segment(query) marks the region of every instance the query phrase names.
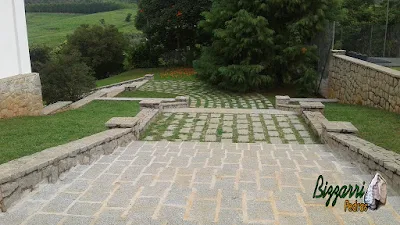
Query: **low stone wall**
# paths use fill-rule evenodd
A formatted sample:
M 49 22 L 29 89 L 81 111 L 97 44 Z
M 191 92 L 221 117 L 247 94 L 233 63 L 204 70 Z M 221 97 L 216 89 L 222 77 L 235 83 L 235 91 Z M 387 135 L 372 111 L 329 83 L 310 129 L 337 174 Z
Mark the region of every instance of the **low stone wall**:
M 300 115 L 304 111 L 314 111 L 321 112 L 323 115 L 325 106 L 320 102 L 316 101 L 319 99 L 296 99 L 296 101 L 292 101 L 290 97 L 288 96 L 275 96 L 275 107 L 277 110 L 288 111 L 294 112 Z M 294 103 L 298 103 L 299 104 L 294 104 Z
M 0 211 L 4 212 L 17 201 L 21 198 L 24 193 L 33 190 L 40 182 L 45 181 L 53 183 L 57 181 L 60 175 L 78 164 L 89 164 L 95 161 L 103 154 L 111 154 L 116 148 L 126 146 L 130 141 L 138 140 L 140 136 L 147 128 L 152 121 L 156 118 L 160 111 L 159 109 L 145 109 L 140 111 L 137 115 L 129 120 L 122 120 L 125 126 L 118 126 L 118 121 L 114 118 L 107 123 L 113 122 L 112 126 L 107 127 L 113 128 L 97 134 L 59 146 L 47 149 L 37 153 L 14 160 L 4 164 L 0 165 Z M 132 124 L 132 126 L 127 125 Z
M 78 164 L 89 164 L 95 161 L 103 154 L 110 154 L 119 146 L 124 146 L 135 138 L 131 129 L 112 129 L 59 146 L 47 149 L 29 156 L 23 157 L 4 164 L 0 165 L 0 208 L 4 213 L 14 203 L 19 200 L 25 191 L 30 191 L 36 187 L 41 181 L 46 180 L 53 183 L 56 182 L 61 174 Z
M 178 108 L 188 108 L 190 103 L 190 98 L 187 96 L 178 96 L 174 99 L 151 99 L 151 98 L 140 101 L 140 105 L 141 109 L 159 109 Z
M 342 103 L 364 105 L 384 109 L 393 112 L 400 113 L 400 71 L 398 71 L 371 63 L 343 55 L 336 54 L 332 56 L 330 61 L 328 89 L 328 97 L 333 98 L 337 98 Z
M 5 118 L 9 118 L 19 116 L 33 116 L 40 115 L 43 108 L 41 85 L 39 74 L 35 73 L 26 74 L 18 75 L 11 77 L 0 79 L 0 119 Z
M 364 170 L 368 171 L 373 175 L 377 172 L 384 176 L 387 182 L 393 186 L 395 190 L 400 190 L 400 154 L 384 149 L 356 136 L 357 130 L 350 122 L 329 122 L 320 112 L 310 112 L 304 111 L 303 115 L 306 121 L 312 128 L 320 136 L 321 142 L 327 144 L 332 147 L 335 151 L 339 151 L 340 154 L 364 165 Z

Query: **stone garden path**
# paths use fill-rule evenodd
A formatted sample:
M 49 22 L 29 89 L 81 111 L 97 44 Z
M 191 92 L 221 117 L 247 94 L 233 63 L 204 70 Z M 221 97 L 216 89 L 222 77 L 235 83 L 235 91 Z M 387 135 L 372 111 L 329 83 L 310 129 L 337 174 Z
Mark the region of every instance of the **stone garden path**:
M 253 143 L 258 142 L 278 144 L 285 143 L 290 143 L 305 144 L 314 143 L 312 136 L 299 117 L 293 113 L 270 110 L 259 110 L 259 112 L 252 110 L 230 110 L 226 109 L 212 110 L 213 114 L 209 110 L 195 109 L 170 109 L 163 113 L 159 119 L 151 125 L 150 129 L 146 133 L 144 140 L 152 140 L 189 141 L 237 143 Z
M 137 90 L 144 91 L 151 91 L 181 95 L 189 95 L 191 98 L 191 103 L 190 107 L 209 108 L 237 108 L 260 109 L 274 108 L 269 100 L 264 96 L 260 94 L 250 94 L 246 95 L 234 93 L 228 93 L 211 88 L 204 83 L 191 81 L 151 80 Z
M 300 118 L 295 113 L 276 110 L 265 96 L 258 94 L 250 95 L 228 94 L 214 90 L 198 82 L 168 81 L 156 81 L 152 80 L 138 89 L 191 96 L 191 108 L 165 109 L 159 118 L 151 124 L 143 137 L 144 141 L 134 141 L 124 148 L 119 148 L 111 155 L 102 156 L 99 160 L 90 165 L 80 165 L 65 174 L 57 184 L 42 184 L 33 192 L 29 193 L 6 213 L 0 214 L 0 225 L 76 225 L 189 224 L 313 224 L 317 225 L 330 224 L 380 224 L 391 225 L 400 224 L 400 197 L 389 187 L 388 203 L 377 211 L 359 212 L 344 212 L 344 200 L 363 202 L 363 199 L 338 199 L 334 207 L 325 205 L 328 197 L 316 199 L 313 196 L 318 176 L 323 175 L 324 181 L 332 185 L 364 185 L 366 189 L 373 176 L 360 171 L 359 165 L 339 156 L 327 146 L 318 144 Z
M 326 199 L 313 199 L 312 197 L 318 175 L 322 174 L 329 185 L 360 184 L 364 181 L 368 184 L 372 177 L 361 172 L 355 164 L 337 156 L 324 145 L 252 144 L 237 144 L 198 142 L 145 142 L 137 141 L 124 148 L 119 148 L 112 154 L 101 158 L 92 165 L 74 167 L 58 184 L 44 185 L 28 195 L 6 213 L 0 214 L 0 224 L 9 225 L 17 224 L 36 225 L 57 224 L 61 225 L 96 224 L 112 225 L 123 224 L 288 224 L 377 224 L 394 225 L 400 223 L 400 198 L 393 196 L 389 190 L 388 204 L 377 211 L 359 212 L 343 212 L 344 200 L 339 199 L 335 207 L 325 207 Z

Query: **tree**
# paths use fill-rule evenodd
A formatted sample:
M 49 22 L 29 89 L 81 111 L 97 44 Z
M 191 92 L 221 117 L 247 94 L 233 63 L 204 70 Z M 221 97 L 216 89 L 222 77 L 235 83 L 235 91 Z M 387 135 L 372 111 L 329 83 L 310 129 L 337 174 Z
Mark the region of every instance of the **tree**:
M 188 0 L 173 0 L 169 1 L 161 0 L 141 0 L 139 3 L 139 11 L 135 19 L 135 24 L 137 28 L 143 32 L 148 40 L 149 44 L 152 48 L 162 48 L 165 53 L 178 50 L 187 51 L 193 51 L 196 44 L 201 42 L 202 36 L 197 28 L 197 24 L 202 18 L 201 13 L 209 9 L 211 2 L 210 0 L 200 0 L 196 1 Z
M 60 101 L 75 101 L 80 99 L 82 95 L 88 92 L 95 87 L 95 80 L 92 74 L 92 70 L 83 61 L 79 52 L 75 51 L 71 51 L 66 54 L 64 53 L 55 55 L 50 61 L 46 63 L 41 71 L 41 77 L 43 98 L 48 104 Z
M 268 1 L 254 0 L 233 1 L 227 0 L 214 0 L 210 11 L 204 13 L 205 19 L 200 22 L 200 29 L 212 35 L 211 44 L 204 47 L 201 58 L 194 62 L 194 66 L 201 78 L 224 88 L 239 91 L 248 91 L 260 88 L 266 88 L 272 85 L 281 85 L 285 83 L 296 83 L 309 82 L 310 78 L 302 79 L 303 76 L 317 76 L 315 71 L 317 58 L 315 51 L 316 47 L 312 45 L 313 38 L 324 29 L 328 18 L 334 15 L 337 2 L 330 0 L 317 0 L 313 1 L 305 0 L 272 0 Z
M 94 72 L 97 79 L 103 79 L 115 73 L 119 72 L 123 69 L 124 51 L 127 44 L 123 34 L 113 25 L 103 25 L 105 26 L 95 25 L 91 26 L 87 25 L 82 25 L 76 29 L 73 34 L 67 36 L 67 42 L 63 49 L 66 51 L 79 51 L 83 60 Z
M 337 19 L 340 25 L 337 34 L 337 40 L 339 40 L 339 47 L 349 51 L 354 51 L 372 56 L 382 56 L 383 50 L 384 35 L 386 26 L 387 0 L 378 1 L 372 0 L 343 0 L 343 17 Z M 400 19 L 400 2 L 391 0 L 388 15 L 388 23 L 387 46 L 386 50 L 387 56 L 396 57 L 400 55 L 400 31 L 399 27 Z

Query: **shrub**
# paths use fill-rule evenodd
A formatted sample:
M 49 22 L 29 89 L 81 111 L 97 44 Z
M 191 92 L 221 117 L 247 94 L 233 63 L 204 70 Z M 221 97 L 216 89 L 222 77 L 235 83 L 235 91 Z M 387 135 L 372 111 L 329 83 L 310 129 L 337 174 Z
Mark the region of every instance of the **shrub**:
M 64 48 L 67 52 L 70 51 L 76 50 L 80 52 L 85 63 L 92 68 L 97 79 L 103 79 L 115 73 L 119 72 L 123 69 L 124 51 L 127 42 L 122 33 L 113 25 L 103 25 L 105 26 L 95 25 L 91 26 L 87 25 L 82 25 L 76 29 L 73 34 L 67 36 L 67 42 Z
M 48 47 L 44 45 L 40 46 L 35 46 L 29 49 L 31 62 L 32 71 L 40 73 L 45 63 L 46 63 L 50 60 L 50 56 L 51 48 Z
M 95 87 L 95 80 L 92 75 L 92 71 L 83 61 L 79 52 L 73 51 L 66 54 L 57 54 L 48 62 L 44 66 L 41 72 L 41 76 L 43 99 L 48 103 L 52 103 L 63 100 L 75 101 L 81 98 L 83 94 L 88 92 Z
M 151 47 L 149 43 L 144 40 L 143 41 L 132 44 L 129 51 L 128 55 L 128 59 L 129 65 L 133 68 L 145 68 L 156 67 L 159 65 L 158 63 L 160 51 L 155 47 Z
M 125 19 L 125 22 L 130 22 L 131 20 L 132 14 L 130 13 L 128 13 Z

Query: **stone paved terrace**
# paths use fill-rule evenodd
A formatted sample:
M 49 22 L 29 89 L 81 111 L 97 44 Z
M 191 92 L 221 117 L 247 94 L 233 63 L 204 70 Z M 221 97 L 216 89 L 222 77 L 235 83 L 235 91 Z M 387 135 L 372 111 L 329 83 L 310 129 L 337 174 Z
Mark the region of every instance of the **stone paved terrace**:
M 262 109 L 273 108 L 273 106 L 269 100 L 264 96 L 260 94 L 247 94 L 229 93 L 221 91 L 208 87 L 205 83 L 190 81 L 173 81 L 169 80 L 165 81 L 157 80 L 151 80 L 137 90 L 144 91 L 151 91 L 181 95 L 189 95 L 191 98 L 191 107 L 208 108 L 243 108 Z
M 231 113 L 206 113 L 208 112 L 198 113 L 191 112 L 185 113 L 180 111 L 189 111 L 180 108 L 177 113 L 168 112 L 161 115 L 157 121 L 152 124 L 150 128 L 143 137 L 144 140 L 155 141 L 163 140 L 176 141 L 191 141 L 249 143 L 260 142 L 277 144 L 286 143 L 309 144 L 315 142 L 308 130 L 307 126 L 304 125 L 298 115 L 272 114 L 250 113 L 253 111 L 248 109 L 246 113 L 235 114 Z
M 363 173 L 356 164 L 338 156 L 325 145 L 251 144 L 236 144 L 197 142 L 145 142 L 137 141 L 130 144 L 125 148 L 119 148 L 113 154 L 101 157 L 97 162 L 88 166 L 77 166 L 67 173 L 62 180 L 55 184 L 44 184 L 23 199 L 6 213 L 0 214 L 0 224 L 5 225 L 22 224 L 28 225 L 105 224 L 274 224 L 382 224 L 389 225 L 400 224 L 400 197 L 395 195 L 393 190 L 389 189 L 388 203 L 377 211 L 359 212 L 343 212 L 344 199 L 339 199 L 335 207 L 325 207 L 326 199 L 312 199 L 318 175 L 322 174 L 329 185 L 360 184 L 364 181 L 368 184 L 372 177 Z

